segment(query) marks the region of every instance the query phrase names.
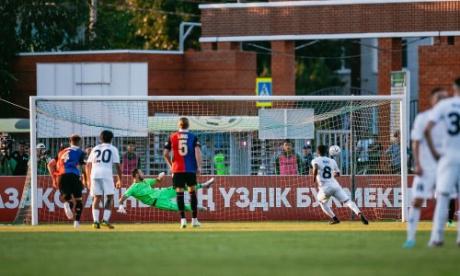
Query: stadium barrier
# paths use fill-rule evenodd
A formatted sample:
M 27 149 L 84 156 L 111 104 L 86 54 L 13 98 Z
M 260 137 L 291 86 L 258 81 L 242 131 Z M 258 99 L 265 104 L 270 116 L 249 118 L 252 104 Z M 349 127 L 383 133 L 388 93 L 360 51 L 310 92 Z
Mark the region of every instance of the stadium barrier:
M 201 212 L 200 216 L 203 220 L 220 221 L 252 221 L 275 220 L 311 221 L 328 219 L 321 210 L 316 199 L 317 188 L 311 176 L 228 176 L 222 177 L 216 176 L 216 183 L 209 190 L 198 190 L 199 204 L 209 210 Z M 356 186 L 355 199 L 358 206 L 371 220 L 382 219 L 400 219 L 401 197 L 401 189 L 399 183 L 400 176 L 396 175 L 356 176 Z M 13 222 L 18 211 L 20 199 L 24 185 L 25 177 L 0 177 L 0 222 L 4 223 Z M 165 222 L 177 220 L 177 214 L 152 208 L 133 199 L 127 201 L 127 215 L 122 215 L 114 212 L 111 220 L 119 222 Z M 66 221 L 59 192 L 49 186 L 39 186 L 38 191 L 39 218 L 42 223 L 53 223 Z M 351 214 L 348 208 L 343 208 L 339 202 L 332 200 L 333 208 L 342 219 L 351 219 Z M 82 221 L 91 221 L 91 199 L 85 189 L 84 194 L 85 209 L 83 213 Z M 350 195 L 350 176 L 343 176 L 338 179 L 346 191 Z M 422 219 L 430 219 L 433 211 L 433 204 L 429 203 L 424 210 Z M 127 176 L 124 180 L 124 187 L 116 190 L 116 199 L 129 186 L 131 179 Z M 159 187 L 171 186 L 171 177 L 166 177 Z M 50 183 L 45 176 L 40 176 L 38 183 Z M 384 177 L 386 185 L 372 185 L 378 177 L 381 184 Z M 199 180 L 204 181 L 211 176 L 202 176 Z M 277 178 L 275 182 L 269 178 Z M 119 206 L 116 200 L 115 207 Z

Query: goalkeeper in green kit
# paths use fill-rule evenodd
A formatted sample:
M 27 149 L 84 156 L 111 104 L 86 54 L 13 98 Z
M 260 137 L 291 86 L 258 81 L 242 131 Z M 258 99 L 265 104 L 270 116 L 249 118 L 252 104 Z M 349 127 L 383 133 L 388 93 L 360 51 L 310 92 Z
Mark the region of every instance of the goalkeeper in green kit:
M 179 211 L 179 209 L 176 200 L 171 200 L 176 198 L 176 192 L 173 187 L 161 188 L 153 188 L 157 183 L 161 182 L 165 174 L 164 172 L 160 173 L 157 178 L 144 178 L 143 172 L 139 169 L 133 169 L 132 175 L 134 182 L 123 195 L 119 200 L 119 207 L 117 212 L 126 214 L 126 210 L 123 204 L 131 196 L 145 204 L 162 210 L 171 211 Z M 214 181 L 214 177 L 205 182 L 196 186 L 197 189 L 205 188 L 209 188 Z M 191 206 L 186 203 L 185 210 L 188 211 L 192 211 Z

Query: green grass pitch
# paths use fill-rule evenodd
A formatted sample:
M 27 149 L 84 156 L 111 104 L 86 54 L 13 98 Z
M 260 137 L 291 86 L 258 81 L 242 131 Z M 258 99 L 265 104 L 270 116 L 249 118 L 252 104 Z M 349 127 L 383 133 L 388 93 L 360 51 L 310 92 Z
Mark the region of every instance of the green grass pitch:
M 0 226 L 0 275 L 216 275 L 220 276 L 231 275 L 372 275 L 460 275 L 460 248 L 455 246 L 455 229 L 449 229 L 446 236 L 446 245 L 442 248 L 429 249 L 426 245 L 429 235 L 430 223 L 421 223 L 417 247 L 411 250 L 401 249 L 405 236 L 405 224 L 398 222 L 385 222 L 371 223 L 368 227 L 354 222 L 344 222 L 339 225 L 330 226 L 323 222 L 267 222 L 265 223 L 204 223 L 202 229 L 192 229 L 178 230 L 178 224 L 130 224 L 117 225 L 115 230 L 94 230 L 88 225 L 84 225 L 76 232 L 70 225 L 14 226 Z

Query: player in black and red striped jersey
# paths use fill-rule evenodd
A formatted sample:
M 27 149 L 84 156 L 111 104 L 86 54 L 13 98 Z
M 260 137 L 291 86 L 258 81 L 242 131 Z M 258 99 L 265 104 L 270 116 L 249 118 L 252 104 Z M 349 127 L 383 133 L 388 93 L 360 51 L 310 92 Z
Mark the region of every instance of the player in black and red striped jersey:
M 179 130 L 171 135 L 164 148 L 164 157 L 173 175 L 173 185 L 177 193 L 177 203 L 179 208 L 181 219 L 181 228 L 185 228 L 187 223 L 185 216 L 184 190 L 187 185 L 190 196 L 192 211 L 192 227 L 199 227 L 200 224 L 197 218 L 197 206 L 198 202 L 195 187 L 197 183 L 196 176 L 201 170 L 201 152 L 199 143 L 196 135 L 189 131 L 189 120 L 183 116 L 178 122 Z M 171 157 L 171 151 L 173 156 Z

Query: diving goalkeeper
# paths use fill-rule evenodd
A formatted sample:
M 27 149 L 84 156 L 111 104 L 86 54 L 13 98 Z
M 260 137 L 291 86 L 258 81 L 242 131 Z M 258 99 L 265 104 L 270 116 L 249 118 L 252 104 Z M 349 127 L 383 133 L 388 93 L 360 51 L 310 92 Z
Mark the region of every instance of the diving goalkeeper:
M 153 188 L 157 183 L 161 182 L 165 174 L 166 173 L 160 173 L 158 178 L 144 178 L 143 172 L 139 169 L 134 169 L 132 173 L 134 181 L 132 185 L 128 189 L 119 200 L 119 207 L 117 212 L 126 214 L 126 210 L 123 204 L 131 196 L 139 200 L 145 204 L 162 210 L 171 211 L 179 211 L 177 203 L 174 199 L 176 198 L 176 190 L 172 187 L 162 188 Z M 198 189 L 210 187 L 214 181 L 214 177 L 202 184 L 199 184 L 195 187 Z M 185 210 L 188 211 L 192 211 L 191 206 L 186 203 Z

